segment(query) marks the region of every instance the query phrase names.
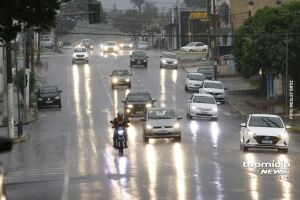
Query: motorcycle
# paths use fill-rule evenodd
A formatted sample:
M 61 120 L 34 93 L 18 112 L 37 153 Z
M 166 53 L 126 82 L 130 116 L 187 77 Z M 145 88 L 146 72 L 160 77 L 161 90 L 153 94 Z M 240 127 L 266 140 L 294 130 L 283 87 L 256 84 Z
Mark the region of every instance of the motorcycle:
M 114 127 L 114 126 L 111 128 L 115 128 L 116 134 L 116 147 L 119 151 L 119 156 L 123 156 L 123 151 L 125 147 L 124 142 L 125 144 L 125 132 L 126 130 L 124 126 L 120 126 Z M 113 125 L 113 121 L 109 121 L 112 123 Z

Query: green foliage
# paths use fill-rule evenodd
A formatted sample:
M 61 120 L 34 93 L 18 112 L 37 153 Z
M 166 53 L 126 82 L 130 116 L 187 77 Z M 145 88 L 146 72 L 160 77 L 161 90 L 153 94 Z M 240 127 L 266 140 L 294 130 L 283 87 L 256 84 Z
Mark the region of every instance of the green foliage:
M 17 73 L 17 74 L 16 78 L 18 79 L 18 83 L 17 88 L 18 86 L 19 90 L 24 97 L 24 75 L 25 71 L 23 67 L 22 69 L 20 69 Z M 32 93 L 35 91 L 35 87 L 36 81 L 35 75 L 31 70 L 30 74 L 29 87 L 29 92 Z
M 300 36 L 299 32 L 300 28 L 300 2 L 294 2 L 287 4 L 283 4 L 282 6 L 273 8 L 269 7 L 266 7 L 256 12 L 255 16 L 248 18 L 243 25 L 235 34 L 238 37 L 235 37 L 233 42 L 232 51 L 236 59 L 238 70 L 243 74 L 247 76 L 258 74 L 259 69 L 261 68 L 264 74 L 273 73 L 274 75 L 285 74 L 286 52 L 286 44 L 288 41 L 288 47 L 289 75 L 296 83 L 295 87 L 300 89 L 299 76 L 300 78 L 300 69 L 296 63 L 300 63 L 300 57 L 296 55 L 300 55 Z M 286 33 L 289 33 L 288 38 Z

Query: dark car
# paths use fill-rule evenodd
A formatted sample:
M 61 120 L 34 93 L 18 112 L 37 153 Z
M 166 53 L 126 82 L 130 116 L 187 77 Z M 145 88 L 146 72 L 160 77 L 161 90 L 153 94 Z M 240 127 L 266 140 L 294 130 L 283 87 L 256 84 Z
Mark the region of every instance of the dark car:
M 145 52 L 141 51 L 133 51 L 131 55 L 130 56 L 130 67 L 138 65 L 139 66 L 145 66 L 143 67 L 147 68 L 148 61 L 148 57 Z
M 110 76 L 111 76 L 111 86 L 113 90 L 115 86 L 128 86 L 128 88 L 131 88 L 131 78 L 132 74 L 130 74 L 128 70 L 114 70 Z
M 214 67 L 201 67 L 197 69 L 197 72 L 200 73 L 204 74 L 205 78 L 206 79 L 210 80 L 214 80 L 215 78 L 215 76 Z
M 94 46 L 92 41 L 89 39 L 84 39 L 81 41 L 81 45 L 87 49 L 87 50 L 92 51 L 94 50 Z
M 61 107 L 61 97 L 60 93 L 63 92 L 56 87 L 58 86 L 41 86 L 36 93 L 37 97 L 37 108 L 39 109 L 43 107 L 53 105 L 57 105 L 60 109 Z
M 152 99 L 151 95 L 147 92 L 143 91 L 143 92 L 129 92 L 125 100 L 121 101 L 124 103 L 124 108 L 125 118 L 127 119 L 130 117 L 145 117 L 145 114 L 148 108 L 153 107 L 154 103 L 157 100 Z

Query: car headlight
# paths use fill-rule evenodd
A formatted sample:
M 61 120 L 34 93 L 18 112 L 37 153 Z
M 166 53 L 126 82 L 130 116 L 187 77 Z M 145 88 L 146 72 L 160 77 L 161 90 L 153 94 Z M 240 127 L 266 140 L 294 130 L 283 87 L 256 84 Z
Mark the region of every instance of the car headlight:
M 130 60 L 133 62 L 136 60 L 132 59 Z
M 129 113 L 130 113 L 130 109 L 126 109 L 126 112 Z
M 116 45 L 114 48 L 114 50 L 118 50 L 119 49 Z
M 85 54 L 85 57 L 88 58 L 88 54 Z
M 166 63 L 166 59 L 162 59 L 162 63 L 165 64 Z
M 213 112 L 217 112 L 218 111 L 217 107 L 213 107 L 212 110 Z
M 124 47 L 124 44 L 120 44 L 120 47 Z
M 129 108 L 133 108 L 133 106 L 134 105 L 130 104 L 126 106 Z
M 173 127 L 175 128 L 173 129 L 179 129 L 180 128 L 180 124 L 177 122 L 176 122 Z
M 92 45 L 89 47 L 94 48 L 94 46 Z
M 174 64 L 178 64 L 178 61 L 174 61 Z
M 113 78 L 112 82 L 114 83 L 118 83 L 118 79 L 117 78 Z
M 108 50 L 108 47 L 106 46 L 102 47 L 105 49 L 103 50 Z
M 152 104 L 148 103 L 147 105 L 146 103 L 146 108 L 148 108 L 152 107 Z
M 146 59 L 142 62 L 147 62 L 147 59 Z
M 59 97 L 61 96 L 56 96 L 55 98 L 56 100 L 61 98 Z
M 192 110 L 196 110 L 197 107 L 195 106 L 191 106 L 191 107 Z
M 133 44 L 130 44 L 129 47 L 133 47 Z
M 288 134 L 286 130 L 284 130 L 284 132 L 280 134 L 280 137 L 285 139 L 286 138 L 288 137 Z
M 149 130 L 153 128 L 154 127 L 149 124 L 147 124 L 146 127 L 147 130 Z
M 126 82 L 130 82 L 130 79 L 126 79 Z
M 254 136 L 256 134 L 252 131 L 248 131 L 248 135 L 250 136 Z

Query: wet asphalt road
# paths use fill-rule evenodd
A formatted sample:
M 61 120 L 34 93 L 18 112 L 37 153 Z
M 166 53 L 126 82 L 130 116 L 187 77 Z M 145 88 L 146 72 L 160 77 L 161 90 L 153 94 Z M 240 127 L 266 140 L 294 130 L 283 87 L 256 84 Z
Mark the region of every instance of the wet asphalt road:
M 109 73 L 115 69 L 129 69 L 129 52 L 105 57 L 97 52 L 91 53 L 89 65 L 71 65 L 71 54 L 45 56 L 42 60 L 49 63 L 46 81 L 47 85 L 57 85 L 62 91 L 62 109 L 53 108 L 40 110 L 38 121 L 25 127 L 26 132 L 29 137 L 28 141 L 15 145 L 13 151 L 0 156 L 7 174 L 7 185 L 8 199 L 50 199 L 90 200 L 101 199 L 105 200 L 114 199 L 157 199 L 161 200 L 178 199 L 254 199 L 300 199 L 300 184 L 299 156 L 300 136 L 290 134 L 290 146 L 288 154 L 281 154 L 271 150 L 253 150 L 245 154 L 239 150 L 239 124 L 244 120 L 236 115 L 227 104 L 219 105 L 219 118 L 217 122 L 204 119 L 186 120 L 186 103 L 191 94 L 185 93 L 184 88 L 185 71 L 181 69 L 177 70 L 159 70 L 159 53 L 148 50 L 149 60 L 148 68 L 132 68 L 132 90 L 146 90 L 158 101 L 156 105 L 174 106 L 183 118 L 181 122 L 182 134 L 182 141 L 178 143 L 166 139 L 150 140 L 150 144 L 144 144 L 142 137 L 142 122 L 138 120 L 133 120 L 129 129 L 129 148 L 125 150 L 123 157 L 119 157 L 117 151 L 112 148 L 112 138 L 113 130 L 108 122 L 114 118 L 116 112 L 123 109 L 122 101 L 130 90 L 123 88 L 111 90 Z M 243 167 L 248 163 L 268 163 L 289 163 L 288 176 L 268 175 L 261 175 L 257 169 Z

